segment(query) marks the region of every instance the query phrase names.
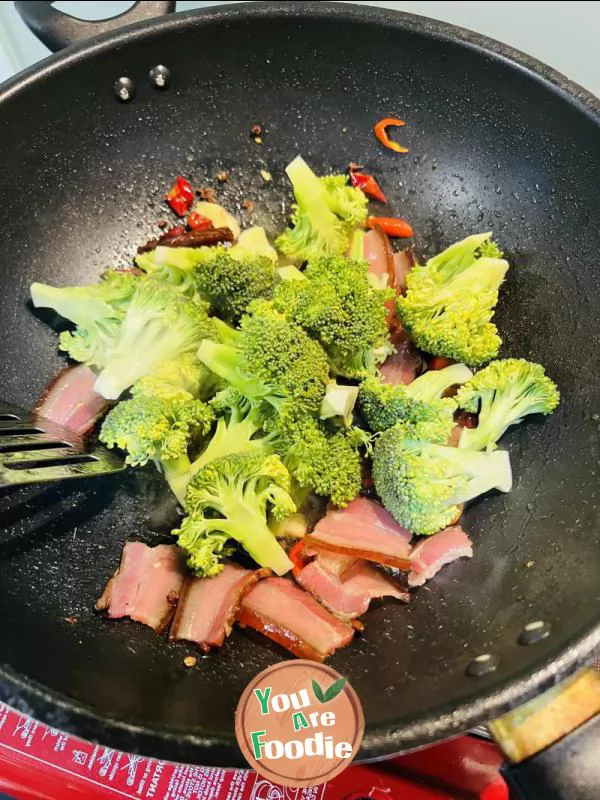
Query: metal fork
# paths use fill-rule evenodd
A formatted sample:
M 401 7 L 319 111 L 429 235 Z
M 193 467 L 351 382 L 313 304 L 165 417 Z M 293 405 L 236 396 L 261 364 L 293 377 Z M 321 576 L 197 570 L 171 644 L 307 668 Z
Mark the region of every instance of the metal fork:
M 124 470 L 125 464 L 121 458 L 100 445 L 90 446 L 83 437 L 64 428 L 38 415 L 11 404 L 0 401 L 0 487 L 111 474 Z

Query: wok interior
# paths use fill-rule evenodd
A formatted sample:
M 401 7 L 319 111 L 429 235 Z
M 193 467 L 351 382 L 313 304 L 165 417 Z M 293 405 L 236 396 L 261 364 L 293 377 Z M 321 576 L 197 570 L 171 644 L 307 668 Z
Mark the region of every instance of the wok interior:
M 8 401 L 30 406 L 62 363 L 46 319 L 26 305 L 32 280 L 64 285 L 95 280 L 105 267 L 127 263 L 166 212 L 160 198 L 177 173 L 211 186 L 218 169 L 230 170 L 229 182 L 217 189 L 224 206 L 238 210 L 243 198 L 255 201 L 254 212 L 238 211 L 242 220 L 280 229 L 289 195 L 282 168 L 298 152 L 318 171 L 343 170 L 351 159 L 377 174 L 394 210 L 414 223 L 418 254 L 431 253 L 471 232 L 492 230 L 512 264 L 496 317 L 508 354 L 539 360 L 559 385 L 563 403 L 550 420 L 529 421 L 506 436 L 516 480 L 512 494 L 483 499 L 466 511 L 464 525 L 475 541 L 475 558 L 454 563 L 418 593 L 409 609 L 391 601 L 367 614 L 365 634 L 330 662 L 351 680 L 363 703 L 368 727 L 363 755 L 386 754 L 465 727 L 491 712 L 485 698 L 550 661 L 598 624 L 600 551 L 598 495 L 600 392 L 598 326 L 600 228 L 591 222 L 600 204 L 600 150 L 597 123 L 547 84 L 516 67 L 468 47 L 384 22 L 361 23 L 358 11 L 303 19 L 284 14 L 270 20 L 240 10 L 228 21 L 182 22 L 63 67 L 4 99 L 0 108 L 2 225 L 0 319 L 2 394 Z M 4 670 L 22 676 L 28 687 L 3 689 L 4 698 L 59 725 L 121 746 L 204 763 L 233 763 L 241 757 L 206 744 L 231 742 L 235 705 L 250 676 L 286 654 L 253 634 L 235 632 L 222 650 L 185 669 L 182 658 L 194 650 L 184 644 L 167 645 L 150 630 L 132 623 L 99 621 L 91 609 L 107 577 L 116 568 L 125 539 L 167 540 L 176 508 L 158 475 L 150 467 L 114 477 L 0 494 L 0 611 Z M 373 122 L 392 113 L 407 121 L 398 138 L 411 150 L 406 157 L 383 150 L 372 135 Z M 552 623 L 552 635 L 528 649 L 516 643 L 524 624 L 538 620 Z M 471 659 L 485 652 L 501 657 L 497 671 L 477 681 L 464 675 Z M 173 85 L 166 93 L 151 89 L 145 75 L 157 62 L 172 69 Z M 130 105 L 116 102 L 111 85 L 122 74 L 134 78 L 138 95 Z M 248 134 L 256 122 L 266 130 L 261 147 Z M 83 707 L 102 719 L 74 715 L 68 705 Z M 144 729 L 148 736 L 135 738 L 120 723 Z M 271 171 L 273 181 L 265 184 L 259 170 Z M 67 703 L 60 709 L 52 702 L 57 694 Z

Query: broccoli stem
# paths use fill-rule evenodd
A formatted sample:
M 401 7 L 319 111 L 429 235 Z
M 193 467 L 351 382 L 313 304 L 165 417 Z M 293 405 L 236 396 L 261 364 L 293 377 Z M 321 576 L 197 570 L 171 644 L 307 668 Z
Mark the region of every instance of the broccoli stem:
M 465 383 L 473 377 L 473 374 L 469 368 L 463 364 L 452 364 L 440 370 L 430 370 L 417 378 L 405 387 L 405 390 L 409 396 L 415 400 L 427 402 L 441 397 L 447 389 L 455 385 L 459 385 Z
M 310 207 L 311 215 L 317 217 L 321 216 L 326 219 L 331 215 L 325 186 L 313 172 L 301 156 L 297 156 L 286 168 L 286 172 L 292 184 L 296 200 L 300 209 L 306 209 Z
M 267 388 L 260 382 L 246 375 L 242 375 L 240 371 L 241 359 L 239 351 L 232 345 L 218 343 L 205 338 L 201 343 L 197 353 L 197 358 L 214 373 L 232 386 L 245 396 L 256 398 L 265 396 L 268 392 Z
M 215 520 L 215 526 L 240 543 L 253 559 L 261 566 L 269 568 L 279 575 L 287 573 L 293 566 L 285 551 L 277 540 L 267 524 L 263 512 L 250 504 L 239 500 L 231 491 L 223 494 L 222 502 L 227 518 Z
M 442 282 L 449 281 L 472 265 L 475 259 L 478 249 L 492 236 L 491 232 L 472 235 L 451 245 L 436 256 L 428 260 L 427 266 L 432 276 L 439 276 Z
M 277 272 L 281 280 L 288 281 L 306 281 L 307 279 L 303 272 L 294 265 L 285 265 L 277 268 Z
M 524 398 L 519 402 L 515 402 L 515 396 L 508 393 L 500 398 L 492 392 L 483 392 L 481 400 L 478 426 L 473 429 L 463 428 L 459 442 L 459 448 L 463 449 L 482 450 L 486 448 L 493 449 L 497 441 L 511 425 L 521 422 L 523 416 L 529 413 L 531 402 L 528 398 Z
M 215 431 L 206 448 L 190 466 L 190 477 L 209 462 L 222 457 L 242 452 L 247 452 L 261 449 L 266 451 L 270 449 L 264 438 L 251 439 L 260 428 L 260 424 L 254 415 L 250 414 L 241 421 L 227 424 L 221 417 L 217 422 Z
M 330 382 L 327 387 L 325 395 L 321 404 L 319 415 L 322 420 L 338 416 L 342 417 L 344 424 L 349 425 L 352 421 L 352 416 L 358 393 L 358 386 L 340 385 L 335 382 Z
M 223 344 L 234 346 L 237 344 L 240 336 L 240 332 L 229 324 L 217 317 L 212 317 L 216 330 L 220 340 Z
M 447 506 L 466 502 L 492 489 L 496 489 L 503 492 L 509 492 L 512 487 L 512 473 L 508 451 L 479 452 L 469 451 L 435 445 L 431 445 L 434 450 L 442 448 L 441 452 L 446 461 L 455 465 L 457 474 L 461 474 L 469 477 L 469 482 L 463 491 L 457 493 L 447 501 Z
M 365 260 L 364 251 L 365 230 L 358 229 L 353 234 L 349 251 L 348 256 L 351 260 L 361 261 Z M 387 275 L 386 278 L 386 282 L 385 286 L 387 286 Z M 382 288 L 378 286 L 377 288 Z
M 161 464 L 165 477 L 173 493 L 179 502 L 183 507 L 188 483 L 191 476 L 191 465 L 188 456 L 184 455 L 177 459 L 162 461 Z

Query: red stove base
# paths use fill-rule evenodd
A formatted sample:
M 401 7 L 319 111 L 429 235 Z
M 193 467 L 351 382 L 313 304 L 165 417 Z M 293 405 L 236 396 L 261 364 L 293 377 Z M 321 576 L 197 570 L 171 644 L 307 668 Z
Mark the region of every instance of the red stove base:
M 499 773 L 502 757 L 491 743 L 465 736 L 410 754 L 375 764 L 353 766 L 327 784 L 310 789 L 287 789 L 275 786 L 251 771 L 211 769 L 162 761 L 117 751 L 76 738 L 48 727 L 0 703 L 0 791 L 18 800 L 116 800 L 120 798 L 162 800 L 465 800 L 469 798 L 484 800 L 508 800 L 507 788 Z

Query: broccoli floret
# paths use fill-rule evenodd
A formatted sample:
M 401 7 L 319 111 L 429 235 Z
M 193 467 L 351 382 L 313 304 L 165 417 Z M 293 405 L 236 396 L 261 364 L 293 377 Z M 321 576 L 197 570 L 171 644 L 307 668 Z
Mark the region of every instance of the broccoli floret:
M 464 383 L 472 377 L 472 373 L 465 365 L 455 364 L 440 370 L 431 370 L 420 376 L 408 385 L 391 385 L 383 383 L 379 378 L 373 377 L 367 379 L 360 385 L 358 402 L 362 417 L 370 429 L 375 432 L 386 430 L 400 421 L 415 423 L 427 423 L 428 429 L 424 438 L 437 443 L 445 444 L 454 425 L 453 415 L 457 407 L 455 399 L 442 397 L 451 386 Z
M 51 308 L 63 317 L 78 325 L 84 325 L 94 319 L 119 318 L 129 302 L 139 279 L 138 277 L 129 272 L 120 272 L 116 270 L 108 270 L 102 277 L 99 283 L 88 285 L 69 287 L 56 287 L 35 282 L 30 287 L 32 302 L 35 307 Z
M 329 367 L 325 353 L 302 329 L 291 323 L 267 302 L 257 301 L 251 305 L 249 314 L 245 315 L 241 321 L 239 337 L 234 345 L 204 341 L 198 350 L 198 357 L 206 366 L 252 401 L 264 400 L 280 410 L 285 400 L 291 400 L 306 413 L 317 413 L 324 396 L 329 377 Z
M 367 218 L 368 197 L 360 189 L 348 185 L 348 179 L 345 174 L 324 176 L 320 178 L 327 191 L 329 209 L 350 226 L 354 227 L 363 226 Z
M 64 331 L 60 334 L 59 348 L 67 353 L 75 360 L 97 367 L 103 366 L 112 347 L 127 306 L 141 278 L 131 274 L 112 270 L 105 273 L 99 283 L 85 286 L 65 287 L 60 288 L 38 283 L 32 283 L 30 291 L 34 307 L 51 308 L 61 316 L 79 326 L 73 331 Z
M 131 389 L 132 396 L 144 395 L 164 399 L 168 399 L 179 394 L 183 390 L 191 395 L 196 399 L 207 400 L 217 391 L 219 385 L 214 375 L 202 364 L 196 359 L 195 354 L 188 353 L 175 360 L 166 362 L 154 372 L 140 379 Z
M 491 239 L 488 239 L 482 243 L 479 248 L 479 255 L 482 257 L 486 257 L 498 259 L 502 259 L 504 255 L 503 251 L 499 247 L 495 241 Z
M 175 248 L 159 246 L 155 250 L 136 256 L 136 265 L 154 279 L 167 284 L 191 299 L 199 294 L 210 302 L 215 313 L 222 314 L 229 319 L 237 319 L 246 307 L 242 306 L 243 298 L 236 302 L 238 294 L 247 297 L 246 304 L 256 297 L 269 296 L 276 276 L 277 253 L 269 243 L 263 228 L 257 226 L 248 229 L 241 234 L 238 242 L 232 246 L 208 246 L 196 248 Z M 229 285 L 223 291 L 218 284 L 220 278 Z M 224 297 L 227 291 L 234 292 L 232 298 Z
M 373 457 L 373 477 L 376 489 L 384 505 L 399 523 L 415 534 L 429 535 L 448 526 L 459 518 L 461 510 L 459 505 L 494 488 L 504 492 L 511 491 L 512 480 L 509 456 L 506 451 L 482 452 L 468 451 L 406 437 L 407 430 L 402 422 L 380 434 L 375 446 Z
M 423 266 L 416 266 L 408 273 L 406 294 L 397 298 L 398 314 L 404 326 L 417 346 L 430 353 L 447 357 L 473 366 L 485 363 L 497 354 L 501 341 L 495 325 L 491 321 L 498 296 L 498 291 L 508 269 L 508 262 L 499 258 L 482 255 L 482 251 L 496 253 L 497 249 L 489 244 L 490 232 L 469 237 L 453 245 L 439 255 L 431 259 Z
M 359 448 L 370 444 L 369 436 L 355 426 L 339 429 L 327 422 L 320 421 L 303 413 L 296 407 L 289 406 L 266 426 L 269 431 L 268 441 L 280 456 L 296 482 L 302 487 L 329 498 L 334 505 L 344 507 L 359 493 L 361 486 L 361 463 Z
M 216 336 L 215 326 L 208 317 L 205 305 L 187 300 L 167 286 L 151 280 L 146 280 L 138 283 L 116 332 L 111 349 L 107 353 L 99 376 L 94 386 L 94 390 L 108 399 L 117 399 L 122 392 L 142 377 L 155 371 L 165 362 L 173 360 L 187 353 L 194 352 L 205 337 Z
M 332 210 L 333 201 L 330 190 L 313 172 L 303 159 L 299 155 L 285 168 L 294 190 L 296 204 L 292 206 L 291 227 L 278 237 L 275 243 L 277 248 L 286 256 L 297 263 L 323 254 L 340 255 L 347 250 L 351 230 L 348 224 Z
M 179 529 L 174 531 L 178 538 L 178 544 L 188 552 L 188 563 L 199 575 L 208 576 L 217 574 L 220 570 L 219 560 L 228 539 L 238 541 L 259 565 L 270 568 L 281 576 L 293 566 L 267 524 L 268 511 L 275 519 L 281 519 L 295 512 L 296 508 L 288 492 L 290 484 L 289 474 L 278 456 L 252 453 L 232 455 L 212 461 L 195 474 L 188 487 L 185 503 L 188 514 Z
M 186 467 L 189 463 L 188 452 L 191 444 L 209 431 L 215 415 L 208 405 L 197 399 L 183 387 L 189 376 L 189 365 L 183 364 L 178 376 L 178 366 L 173 364 L 163 370 L 163 376 L 148 376 L 132 387 L 132 398 L 121 402 L 109 412 L 102 425 L 99 439 L 109 447 L 118 447 L 126 452 L 126 463 L 135 466 L 142 466 L 152 460 L 159 470 L 163 471 L 173 492 L 181 502 L 184 496 L 187 482 Z M 169 383 L 165 377 L 181 381 Z
M 360 379 L 376 372 L 377 365 L 385 360 L 393 351 L 388 332 L 386 302 L 394 296 L 392 291 L 375 289 L 367 279 L 368 265 L 363 261 L 354 261 L 339 256 L 314 258 L 310 261 L 304 273 L 308 280 L 295 282 L 291 291 L 287 281 L 277 285 L 274 296 L 274 306 L 319 341 L 327 353 L 334 372 L 347 378 Z
M 539 413 L 547 415 L 553 412 L 561 399 L 555 383 L 546 375 L 542 366 L 523 359 L 505 359 L 491 362 L 488 366 L 476 374 L 470 381 L 460 388 L 456 398 L 460 407 L 470 412 L 479 413 L 478 424 L 475 429 L 463 429 L 458 447 L 474 450 L 495 448 L 497 441 L 511 425 L 519 424 L 527 414 Z
M 230 386 L 218 392 L 208 405 L 217 416 L 216 424 L 203 450 L 192 460 L 187 457 L 181 457 L 175 462 L 168 464 L 165 473 L 172 487 L 175 485 L 179 488 L 176 494 L 181 503 L 185 503 L 185 490 L 192 476 L 209 462 L 233 454 L 256 452 L 260 451 L 266 454 L 274 452 L 269 439 L 259 432 L 265 421 L 265 414 L 261 405 L 253 403 Z
M 276 274 L 273 264 L 267 257 L 249 257 L 243 260 L 236 259 L 223 250 L 212 260 L 197 267 L 195 271 L 195 284 L 199 295 L 209 302 L 211 312 L 232 323 L 237 323 L 253 299 L 268 298 L 272 295 Z

